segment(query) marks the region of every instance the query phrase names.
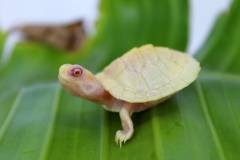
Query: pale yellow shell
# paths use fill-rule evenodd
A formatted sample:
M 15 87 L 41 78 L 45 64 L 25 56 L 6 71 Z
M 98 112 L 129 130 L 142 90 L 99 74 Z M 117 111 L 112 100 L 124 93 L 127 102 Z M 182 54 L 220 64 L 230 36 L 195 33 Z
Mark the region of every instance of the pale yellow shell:
M 115 97 L 119 99 L 127 101 L 133 103 L 140 103 L 160 101 L 168 97 L 187 86 L 196 79 L 198 74 L 200 70 L 200 66 L 198 62 L 190 56 L 182 53 L 178 51 L 166 48 L 160 47 L 155 47 L 151 45 L 145 45 L 139 48 L 134 48 L 125 54 L 121 57 L 115 60 L 100 73 L 96 75 L 103 85 L 105 89 L 111 93 Z

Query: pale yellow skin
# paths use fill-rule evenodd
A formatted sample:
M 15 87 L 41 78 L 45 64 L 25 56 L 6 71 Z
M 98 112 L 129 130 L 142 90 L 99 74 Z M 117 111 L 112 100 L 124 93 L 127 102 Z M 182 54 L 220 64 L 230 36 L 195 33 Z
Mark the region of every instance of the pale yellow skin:
M 81 66 L 79 65 L 72 65 L 68 64 L 60 66 L 59 75 L 60 83 L 73 94 L 97 103 L 103 104 L 103 107 L 107 110 L 115 112 L 119 112 L 123 128 L 123 130 L 117 131 L 115 139 L 117 143 L 121 144 L 131 138 L 134 130 L 131 118 L 132 113 L 142 111 L 151 107 L 161 102 L 177 92 L 187 86 L 195 80 L 200 70 L 200 66 L 198 62 L 190 56 L 171 49 L 160 47 L 155 47 L 151 45 L 145 45 L 139 48 L 135 48 L 124 54 L 122 57 L 118 58 L 114 61 L 101 72 L 95 76 L 90 72 Z M 72 73 L 74 69 L 78 69 L 82 71 L 82 74 L 77 76 Z

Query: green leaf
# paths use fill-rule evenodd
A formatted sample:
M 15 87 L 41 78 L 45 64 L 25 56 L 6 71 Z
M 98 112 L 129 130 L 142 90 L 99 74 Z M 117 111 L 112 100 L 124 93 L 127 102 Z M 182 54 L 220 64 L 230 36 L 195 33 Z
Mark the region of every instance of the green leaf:
M 0 32 L 0 57 L 2 56 L 3 48 L 3 46 L 6 36 L 5 34 Z M 1 61 L 1 58 L 0 59 Z
M 240 39 L 240 18 L 239 20 L 240 15 L 239 8 L 240 4 L 239 0 L 235 0 L 232 5 L 231 9 L 220 16 L 219 17 L 214 28 L 213 29 L 212 33 L 208 38 L 206 42 L 202 48 L 199 52 L 197 56 L 201 60 L 202 64 L 207 70 L 211 70 L 230 73 L 235 74 L 239 74 L 240 72 L 240 68 L 238 60 L 240 47 L 239 43 Z
M 102 0 L 100 11 L 101 15 L 97 24 L 97 35 L 89 39 L 86 45 L 78 54 L 72 55 L 41 45 L 30 43 L 20 44 L 16 47 L 10 62 L 0 69 L 0 159 L 23 160 L 47 159 L 51 160 L 80 159 L 154 159 L 185 159 L 193 160 L 214 159 L 219 160 L 239 159 L 240 141 L 239 96 L 240 84 L 238 56 L 240 26 L 239 1 L 234 1 L 229 11 L 221 15 L 206 42 L 196 56 L 201 62 L 203 70 L 197 82 L 191 85 L 168 100 L 152 109 L 134 115 L 135 133 L 134 137 L 120 149 L 114 142 L 115 132 L 121 127 L 118 115 L 114 113 L 104 111 L 100 106 L 76 97 L 71 96 L 56 83 L 58 66 L 63 63 L 81 63 L 95 72 L 100 70 L 111 61 L 133 47 L 148 43 L 166 46 L 181 50 L 186 49 L 188 33 L 188 0 L 114 0 Z

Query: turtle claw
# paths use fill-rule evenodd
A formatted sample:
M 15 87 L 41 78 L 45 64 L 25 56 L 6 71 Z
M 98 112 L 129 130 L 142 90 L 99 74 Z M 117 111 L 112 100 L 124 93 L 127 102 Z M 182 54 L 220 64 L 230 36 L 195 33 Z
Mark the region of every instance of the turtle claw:
M 119 130 L 116 132 L 115 141 L 119 146 L 120 144 L 120 149 L 123 143 L 124 145 L 125 143 L 131 136 L 127 133 L 121 130 Z

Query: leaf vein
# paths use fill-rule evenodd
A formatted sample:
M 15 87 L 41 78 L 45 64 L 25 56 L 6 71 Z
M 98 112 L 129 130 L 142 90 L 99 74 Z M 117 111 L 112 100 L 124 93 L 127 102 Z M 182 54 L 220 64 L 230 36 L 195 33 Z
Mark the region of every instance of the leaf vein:
M 159 126 L 159 122 L 156 117 L 155 114 L 156 108 L 152 108 L 151 110 L 152 122 L 153 136 L 153 140 L 155 147 L 154 145 L 156 156 L 156 158 L 157 160 L 164 159 L 163 154 L 163 147 L 161 141 L 161 139 L 159 131 L 160 127 Z
M 41 152 L 39 157 L 41 157 L 38 159 L 43 160 L 47 159 L 47 158 L 50 145 L 50 141 L 51 141 L 53 135 L 54 125 L 56 120 L 57 114 L 59 107 L 59 103 L 61 94 L 61 90 L 60 86 L 57 86 L 56 89 L 55 97 L 54 97 L 52 105 L 52 113 L 49 126 L 47 132 L 44 142 L 42 149 L 42 152 Z
M 211 118 L 208 110 L 208 106 L 206 100 L 202 87 L 199 81 L 197 81 L 195 86 L 198 96 L 199 94 L 200 102 L 202 107 L 203 113 L 205 117 L 211 133 L 216 146 L 218 152 L 221 160 L 226 160 L 225 154 L 221 143 L 215 127 Z

